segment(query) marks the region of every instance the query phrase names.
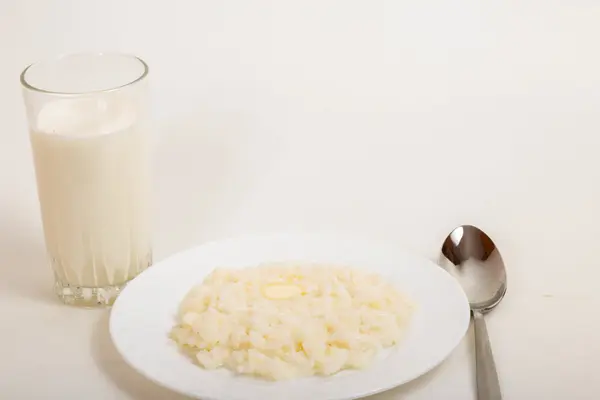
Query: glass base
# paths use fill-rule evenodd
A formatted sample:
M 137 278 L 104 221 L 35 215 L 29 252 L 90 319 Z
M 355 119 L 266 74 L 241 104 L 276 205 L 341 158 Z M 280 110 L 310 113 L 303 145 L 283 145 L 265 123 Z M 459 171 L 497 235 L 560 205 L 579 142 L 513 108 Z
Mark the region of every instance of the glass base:
M 92 288 L 88 287 L 83 287 L 66 284 L 56 281 L 54 287 L 55 292 L 62 302 L 68 305 L 83 307 L 92 307 L 96 308 L 101 307 L 110 307 L 127 283 L 113 286 L 97 287 Z

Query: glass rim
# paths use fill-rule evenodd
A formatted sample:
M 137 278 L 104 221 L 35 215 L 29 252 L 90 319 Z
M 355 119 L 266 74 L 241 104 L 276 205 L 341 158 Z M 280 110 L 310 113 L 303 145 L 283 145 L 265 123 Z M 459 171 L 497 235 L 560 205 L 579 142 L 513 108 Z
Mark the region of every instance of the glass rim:
M 78 96 L 90 94 L 106 93 L 119 90 L 133 85 L 145 79 L 149 72 L 149 65 L 141 58 L 132 54 L 115 52 L 100 52 L 96 53 L 86 52 L 80 52 L 78 53 L 68 53 L 62 54 L 52 57 L 39 60 L 28 65 L 24 68 L 20 75 L 20 82 L 23 88 L 36 92 L 45 94 L 61 96 Z M 54 61 L 73 56 L 88 56 L 92 57 L 107 56 L 115 56 L 124 57 L 137 60 L 143 66 L 143 72 L 136 78 L 123 84 L 103 89 L 79 92 L 67 92 L 43 89 L 30 84 L 27 80 L 26 75 L 30 68 L 34 67 L 48 61 Z

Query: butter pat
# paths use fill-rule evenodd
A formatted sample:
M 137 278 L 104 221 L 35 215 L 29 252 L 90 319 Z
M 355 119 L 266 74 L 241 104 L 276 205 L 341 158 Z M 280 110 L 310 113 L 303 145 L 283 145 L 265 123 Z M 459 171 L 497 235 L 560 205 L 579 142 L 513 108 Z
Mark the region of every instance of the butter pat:
M 269 299 L 277 300 L 280 299 L 286 299 L 300 295 L 302 293 L 302 289 L 298 286 L 293 284 L 268 284 L 263 287 L 263 295 Z

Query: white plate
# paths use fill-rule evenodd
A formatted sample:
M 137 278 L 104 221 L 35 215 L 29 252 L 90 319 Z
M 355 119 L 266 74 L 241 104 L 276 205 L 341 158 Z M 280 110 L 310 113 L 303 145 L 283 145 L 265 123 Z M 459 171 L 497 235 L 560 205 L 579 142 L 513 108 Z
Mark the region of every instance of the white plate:
M 129 364 L 146 377 L 177 392 L 205 400 L 244 400 L 248 399 L 329 400 L 355 399 L 380 392 L 413 380 L 441 363 L 457 345 L 466 332 L 470 320 L 469 307 L 465 294 L 454 278 L 429 260 L 412 256 L 392 247 L 360 240 L 322 235 L 273 235 L 258 237 L 247 237 L 209 243 L 175 255 L 156 264 L 131 282 L 117 300 L 111 312 L 110 331 L 115 346 Z M 218 266 L 245 267 L 273 261 L 297 261 L 331 263 L 372 270 L 392 280 L 402 292 L 409 296 L 417 305 L 405 339 L 397 347 L 383 355 L 370 367 L 361 371 L 347 371 L 328 378 L 315 377 L 279 382 L 270 382 L 248 377 L 235 376 L 226 370 L 205 371 L 179 353 L 175 344 L 168 337 L 179 303 L 188 290 Z

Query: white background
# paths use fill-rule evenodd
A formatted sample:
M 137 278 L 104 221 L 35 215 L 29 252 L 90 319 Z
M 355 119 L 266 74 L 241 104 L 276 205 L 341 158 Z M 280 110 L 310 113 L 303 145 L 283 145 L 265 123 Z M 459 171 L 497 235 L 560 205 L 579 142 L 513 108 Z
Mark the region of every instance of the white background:
M 51 273 L 45 259 L 33 169 L 17 75 L 29 63 L 58 53 L 102 50 L 132 52 L 147 60 L 151 68 L 155 128 L 161 139 L 156 155 L 156 259 L 206 240 L 250 232 L 309 230 L 352 231 L 393 241 L 427 257 L 435 257 L 445 235 L 457 224 L 470 223 L 484 227 L 500 248 L 508 267 L 509 290 L 505 301 L 487 319 L 505 399 L 595 399 L 600 391 L 597 369 L 600 359 L 599 318 L 600 160 L 596 154 L 600 145 L 600 3 L 592 0 L 420 1 L 284 1 L 117 1 L 1 0 L 0 5 L 0 251 L 0 398 L 47 399 L 182 399 L 141 378 L 121 361 L 106 335 L 107 311 L 76 310 L 58 304 L 51 293 Z M 470 335 L 443 366 L 414 383 L 373 399 L 474 399 Z

